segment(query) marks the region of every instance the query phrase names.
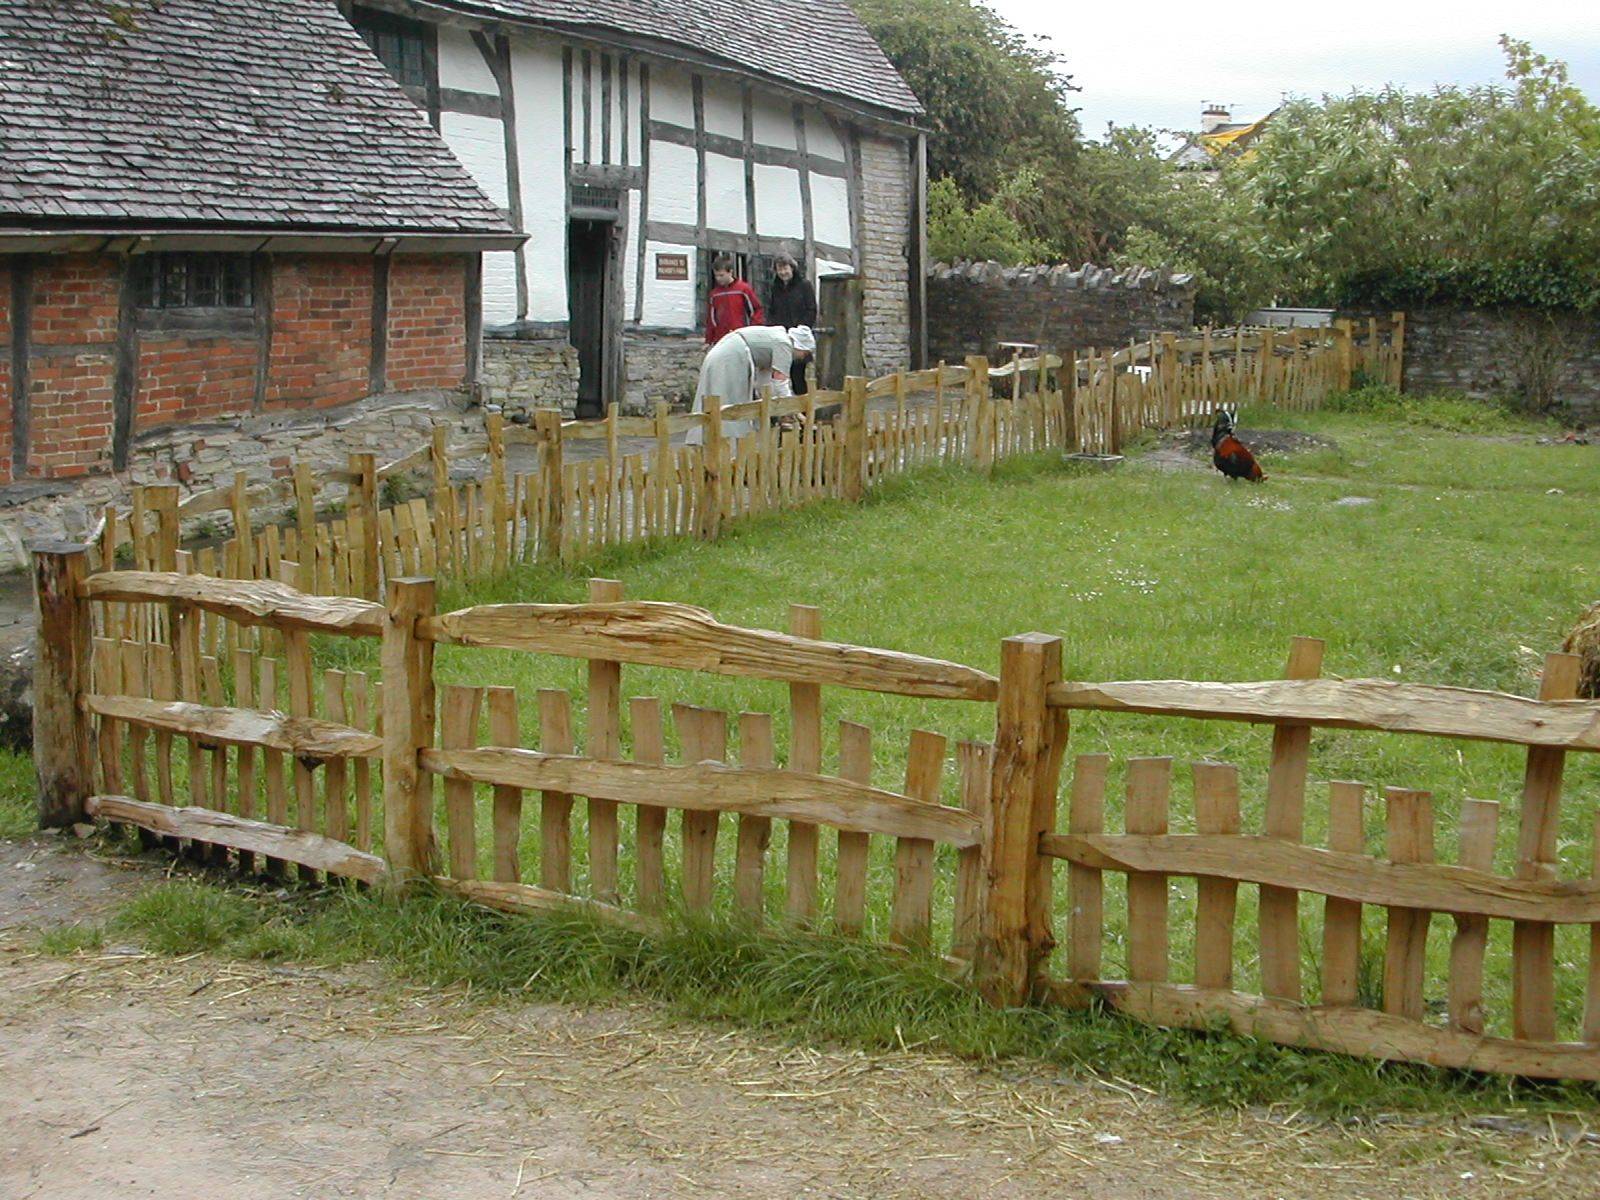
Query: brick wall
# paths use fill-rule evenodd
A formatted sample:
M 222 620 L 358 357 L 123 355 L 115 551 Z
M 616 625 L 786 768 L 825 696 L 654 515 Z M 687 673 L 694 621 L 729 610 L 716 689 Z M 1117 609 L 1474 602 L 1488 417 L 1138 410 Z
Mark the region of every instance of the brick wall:
M 64 478 L 110 469 L 111 437 L 120 265 L 116 259 L 102 256 L 75 255 L 37 259 L 34 280 L 28 375 L 29 432 L 27 470 L 32 477 Z
M 993 262 L 934 266 L 928 276 L 929 357 L 957 363 L 967 354 L 995 355 L 998 341 L 1031 342 L 1055 350 L 1119 347 L 1153 332 L 1185 332 L 1193 328 L 1194 290 L 1189 276 L 1173 276 L 1137 267 L 1121 273 L 1086 265 L 1078 270 L 1066 266 L 1005 268 Z
M 370 393 L 374 263 L 369 256 L 282 255 L 270 261 L 271 337 L 266 380 L 259 380 L 261 344 L 255 311 L 229 312 L 213 321 L 200 310 L 142 312 L 136 340 L 133 436 L 188 424 L 227 422 L 252 414 L 261 396 L 267 411 L 331 407 L 359 400 Z M 125 262 L 116 256 L 33 256 L 28 360 L 28 478 L 57 481 L 110 470 L 120 292 Z M 386 387 L 395 392 L 461 387 L 466 373 L 466 275 L 472 256 L 398 256 L 391 262 Z M 0 255 L 0 485 L 11 480 L 12 274 L 18 261 Z
M 426 256 L 395 255 L 391 260 L 389 282 L 386 369 L 386 382 L 389 390 L 461 386 L 466 372 L 465 271 L 473 268 L 475 260 Z
M 368 393 L 371 350 L 372 260 L 366 256 L 331 256 L 277 257 L 272 266 L 272 342 L 265 400 L 268 408 L 321 407 L 350 402 Z
M 137 381 L 136 428 L 145 429 L 177 423 L 220 420 L 249 413 L 254 405 L 259 352 L 255 337 L 208 337 L 165 335 L 146 332 L 140 335 Z
M 912 186 L 910 152 L 906 141 L 861 135 L 858 141 L 862 183 L 858 231 L 863 282 L 863 360 L 866 374 L 871 378 L 905 368 L 910 362 L 909 252 L 911 235 L 910 216 Z

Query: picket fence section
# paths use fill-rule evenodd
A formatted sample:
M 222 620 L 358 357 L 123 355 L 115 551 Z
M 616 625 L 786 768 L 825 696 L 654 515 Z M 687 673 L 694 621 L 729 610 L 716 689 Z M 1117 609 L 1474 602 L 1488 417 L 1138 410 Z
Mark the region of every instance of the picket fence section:
M 651 417 L 622 417 L 614 404 L 603 421 L 563 421 L 556 412 L 536 411 L 528 427 L 488 415 L 482 442 L 450 448 L 442 425 L 425 446 L 384 465 L 371 453 L 351 454 L 345 471 L 314 474 L 307 463 L 296 463 L 282 494 L 252 495 L 242 473 L 228 486 L 182 498 L 175 486 L 136 487 L 130 508 L 106 510 L 96 538 L 101 569 L 190 570 L 215 577 L 286 582 L 309 594 L 380 598 L 385 580 L 421 574 L 480 579 L 526 561 L 579 561 L 609 546 L 673 537 L 715 538 L 729 521 L 827 499 L 854 501 L 882 480 L 931 464 L 964 464 L 984 471 L 1006 457 L 1043 451 L 1113 456 L 1138 431 L 1206 423 L 1219 405 L 1308 409 L 1361 376 L 1399 383 L 1404 337 L 1403 313 L 1389 319 L 1315 329 L 1207 330 L 1192 337 L 1163 336 L 1117 349 L 1046 353 L 993 366 L 985 358 L 847 383 L 843 391 L 723 406 L 713 399 L 706 414 L 672 414 L 662 402 Z M 180 528 L 225 515 L 234 536 L 180 556 Z M 451 460 L 487 458 L 483 479 L 455 481 Z M 258 521 L 259 512 L 288 502 L 292 522 Z M 426 478 L 425 495 L 384 498 Z M 511 461 L 530 456 L 536 469 L 515 472 Z M 603 442 L 603 454 L 587 453 L 582 443 Z
M 52 826 L 98 816 L 203 857 L 311 881 L 334 876 L 391 887 L 423 876 L 481 903 L 512 911 L 580 908 L 646 930 L 671 906 L 792 924 L 936 953 L 995 1004 L 1101 1004 L 1158 1025 L 1232 1028 L 1287 1044 L 1511 1074 L 1600 1081 L 1600 860 L 1584 878 L 1561 878 L 1557 841 L 1565 756 L 1600 750 L 1600 702 L 1575 700 L 1577 658 L 1550 655 L 1537 699 L 1456 688 L 1320 678 L 1322 643 L 1296 638 L 1285 679 L 1243 683 L 1065 680 L 1059 638 L 1029 633 L 1001 642 L 998 675 L 957 663 L 823 640 L 818 610 L 793 605 L 788 633 L 734 626 L 690 605 L 626 600 L 617 581 L 593 580 L 589 603 L 492 605 L 437 613 L 431 579 L 392 579 L 386 602 L 310 595 L 285 584 L 149 571 L 90 572 L 83 547 L 50 547 L 36 556 L 40 638 L 35 732 L 42 822 Z M 1314 728 L 1464 739 L 1527 747 L 1513 871 L 1494 872 L 1503 821 L 1493 800 L 1464 803 L 1454 862 L 1439 862 L 1430 794 L 1405 786 L 1384 789 L 1384 850 L 1371 854 L 1364 833 L 1367 784 L 1310 785 Z M 1240 773 L 1227 763 L 1194 763 L 1193 831 L 1172 830 L 1170 758 L 1130 761 L 1121 832 L 1108 830 L 1105 755 L 1077 755 L 1064 801 L 1058 795 L 1073 711 L 1250 722 L 1272 727 L 1262 828 L 1243 829 Z M 825 731 L 823 692 L 831 687 L 994 708 L 993 739 L 956 745 L 932 728 L 911 732 L 903 780 L 875 778 L 875 733 L 850 721 Z M 440 686 L 433 665 L 437 646 L 488 664 L 510 652 L 582 660 L 588 673 L 580 698 L 552 688 L 531 697 L 492 682 Z M 734 712 L 633 693 L 624 684 L 638 667 L 767 680 L 786 701 L 772 711 Z M 1577 1015 L 1556 1005 L 1555 926 L 1588 926 L 1587 1002 Z M 317 667 L 316 638 L 377 639 L 382 676 Z M 1237 981 L 1240 886 L 1258 888 L 1259 993 Z M 1362 906 L 1385 912 L 1380 998 L 1362 986 Z M 1193 931 L 1170 928 L 1171 878 L 1198 879 Z M 1429 970 L 1430 915 L 1454 918 L 1446 972 Z M 1326 804 L 1327 847 L 1304 845 L 1308 808 Z M 1493 921 L 1512 922 L 1509 962 L 1487 952 Z M 1114 935 L 1126 952 L 1125 978 L 1106 977 L 1104 949 Z M 1193 938 L 1185 979 L 1172 978 L 1174 936 Z M 1054 863 L 1065 860 L 1068 904 L 1055 904 Z M 1067 913 L 1063 951 L 1055 953 L 1057 911 Z M 1121 893 L 1127 909 L 1115 923 L 1106 908 Z M 1319 963 L 1303 972 L 1313 930 Z M 1508 1013 L 1486 999 L 1510 993 Z

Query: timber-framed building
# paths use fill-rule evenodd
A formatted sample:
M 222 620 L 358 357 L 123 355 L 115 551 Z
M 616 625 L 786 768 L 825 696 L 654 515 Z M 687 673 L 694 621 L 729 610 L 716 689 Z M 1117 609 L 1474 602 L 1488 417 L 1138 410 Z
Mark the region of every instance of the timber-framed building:
M 735 253 L 758 292 L 764 292 L 773 253 L 788 251 L 821 286 L 823 381 L 850 371 L 882 372 L 919 361 L 923 350 L 924 145 L 919 102 L 843 0 L 365 0 L 341 6 L 487 193 L 530 238 L 519 249 L 484 255 L 483 309 L 490 394 L 530 393 L 590 416 L 609 398 L 637 407 L 693 389 L 712 254 Z

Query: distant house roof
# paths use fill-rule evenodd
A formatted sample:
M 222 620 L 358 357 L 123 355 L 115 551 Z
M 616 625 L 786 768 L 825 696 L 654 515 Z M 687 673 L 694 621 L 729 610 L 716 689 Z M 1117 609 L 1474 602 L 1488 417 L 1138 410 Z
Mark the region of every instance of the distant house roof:
M 152 231 L 292 231 L 299 234 L 425 235 L 456 243 L 516 245 L 521 239 L 329 0 L 5 0 L 0 5 L 0 231 L 80 229 Z
M 922 105 L 845 0 L 431 0 L 432 5 L 470 14 L 541 25 L 581 33 L 620 35 L 648 49 L 650 44 L 687 49 L 713 63 L 778 81 L 791 87 L 877 109 L 904 120 L 922 114 Z
M 1170 161 L 1182 168 L 1201 169 L 1216 169 L 1224 158 L 1231 156 L 1243 156 L 1249 146 L 1265 128 L 1275 111 L 1256 120 L 1248 122 L 1227 122 L 1216 125 L 1209 131 L 1192 135 L 1189 141 L 1172 156 Z

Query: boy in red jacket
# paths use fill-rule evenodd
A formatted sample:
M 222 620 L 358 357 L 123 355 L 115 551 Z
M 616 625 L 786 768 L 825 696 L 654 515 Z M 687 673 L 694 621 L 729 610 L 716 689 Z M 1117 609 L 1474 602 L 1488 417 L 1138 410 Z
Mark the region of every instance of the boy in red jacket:
M 735 264 L 731 255 L 721 254 L 712 261 L 715 284 L 710 294 L 705 335 L 705 343 L 712 347 L 727 334 L 736 329 L 765 323 L 763 309 L 752 287 L 746 282 L 735 278 Z

